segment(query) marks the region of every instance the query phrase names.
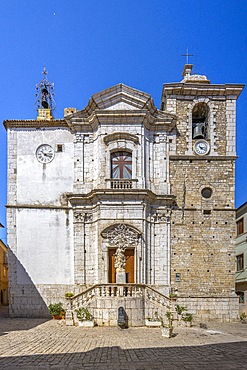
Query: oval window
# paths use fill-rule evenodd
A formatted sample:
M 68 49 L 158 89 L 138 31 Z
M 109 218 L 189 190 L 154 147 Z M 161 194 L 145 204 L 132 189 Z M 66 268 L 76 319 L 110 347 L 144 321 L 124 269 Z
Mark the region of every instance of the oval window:
M 212 189 L 207 187 L 207 188 L 202 189 L 201 194 L 203 198 L 209 199 L 212 195 Z

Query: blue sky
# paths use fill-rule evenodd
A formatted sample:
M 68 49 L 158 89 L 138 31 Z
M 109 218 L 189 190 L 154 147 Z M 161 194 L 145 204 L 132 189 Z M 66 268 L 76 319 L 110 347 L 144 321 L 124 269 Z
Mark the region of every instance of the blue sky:
M 207 75 L 212 83 L 247 83 L 247 0 L 239 0 L 117 0 L 0 0 L 0 43 L 1 97 L 0 121 L 7 119 L 36 119 L 36 112 L 34 108 L 35 96 L 35 85 L 43 78 L 42 71 L 45 64 L 49 73 L 48 78 L 55 83 L 55 97 L 57 108 L 54 114 L 55 118 L 62 118 L 64 107 L 75 107 L 80 110 L 85 107 L 91 95 L 120 82 L 148 93 L 153 97 L 155 104 L 159 108 L 163 83 L 180 82 L 185 58 L 181 56 L 189 47 L 189 52 L 194 55 L 189 61 L 194 64 L 193 72 Z M 247 201 L 246 130 L 247 104 L 247 88 L 245 88 L 238 101 L 237 110 L 237 153 L 239 157 L 236 168 L 236 207 Z M 0 223 L 5 225 L 6 183 L 6 133 L 4 127 L 0 124 L 0 142 L 1 154 L 0 177 Z M 0 229 L 0 238 L 6 242 L 6 229 Z

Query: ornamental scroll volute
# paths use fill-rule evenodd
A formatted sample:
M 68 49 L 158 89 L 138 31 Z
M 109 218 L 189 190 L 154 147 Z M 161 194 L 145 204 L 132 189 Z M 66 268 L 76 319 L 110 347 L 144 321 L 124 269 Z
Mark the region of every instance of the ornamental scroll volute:
M 124 224 L 119 224 L 107 231 L 104 235 L 107 239 L 108 243 L 110 247 L 116 247 L 115 260 L 114 266 L 115 266 L 117 272 L 125 271 L 126 259 L 124 253 L 126 248 L 134 247 L 138 245 L 139 237 L 140 236 L 138 232 L 132 228 Z

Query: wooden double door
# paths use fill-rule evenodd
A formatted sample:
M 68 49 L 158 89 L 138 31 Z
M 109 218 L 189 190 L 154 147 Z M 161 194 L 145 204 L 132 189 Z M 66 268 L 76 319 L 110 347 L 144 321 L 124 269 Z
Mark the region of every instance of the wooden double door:
M 124 254 L 126 259 L 125 274 L 126 272 L 126 283 L 134 283 L 134 248 L 128 248 L 130 249 L 126 249 Z M 116 270 L 114 266 L 115 260 L 114 254 L 116 253 L 116 248 L 113 248 L 109 249 L 109 283 L 116 283 Z

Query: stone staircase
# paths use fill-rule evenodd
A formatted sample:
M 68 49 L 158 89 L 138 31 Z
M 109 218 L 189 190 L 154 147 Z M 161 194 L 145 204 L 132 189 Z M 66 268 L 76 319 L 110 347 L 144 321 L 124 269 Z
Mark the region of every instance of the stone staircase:
M 97 284 L 87 289 L 81 293 L 69 299 L 69 307 L 72 312 L 81 307 L 87 308 L 93 315 L 98 326 L 117 326 L 117 311 L 119 307 L 123 307 L 128 319 L 128 326 L 145 326 L 145 318 L 148 316 L 153 317 L 157 315 L 163 317 L 164 321 L 166 320 L 166 312 L 170 311 L 175 314 L 175 305 L 173 300 L 147 285 L 141 284 L 107 284 Z

